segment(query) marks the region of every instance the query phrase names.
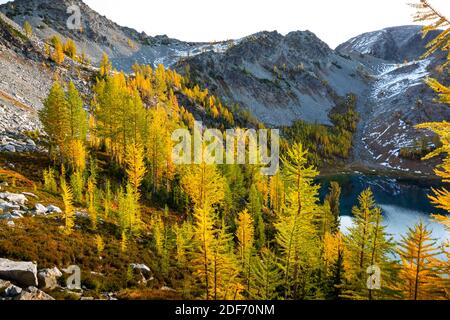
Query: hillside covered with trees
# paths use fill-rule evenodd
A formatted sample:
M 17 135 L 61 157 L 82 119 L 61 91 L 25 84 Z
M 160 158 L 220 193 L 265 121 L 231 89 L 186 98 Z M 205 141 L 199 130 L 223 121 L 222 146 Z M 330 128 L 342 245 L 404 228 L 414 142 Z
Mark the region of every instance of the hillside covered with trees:
M 172 133 L 179 128 L 193 132 L 196 119 L 224 133 L 230 128 L 263 129 L 264 125 L 238 106 L 229 106 L 185 76 L 163 66 L 135 65 L 129 74 L 115 70 L 105 53 L 98 69 L 93 69 L 86 88 L 57 74 L 38 115 L 44 132 L 31 132 L 42 147 L 41 153 L 0 153 L 1 213 L 7 214 L 7 201 L 11 194 L 27 195 L 29 209 L 36 215 L 26 215 L 10 224 L 10 219 L 0 219 L 0 257 L 18 261 L 35 261 L 40 267 L 61 269 L 69 265 L 79 265 L 83 291 L 65 288 L 61 277 L 58 286 L 42 289 L 56 299 L 103 298 L 110 293 L 120 299 L 288 300 L 450 300 L 449 264 L 450 254 L 448 243 L 439 244 L 425 222 L 409 226 L 409 230 L 398 243 L 386 230 L 382 209 L 377 204 L 370 188 L 361 193 L 352 209 L 353 225 L 344 233 L 341 224 L 341 186 L 333 181 L 325 197 L 320 197 L 318 178 L 323 165 L 338 165 L 350 156 L 359 119 L 354 95 L 343 96 L 330 114 L 331 125 L 296 122 L 291 126 L 282 128 L 281 164 L 276 176 L 262 175 L 258 164 L 237 165 L 193 164 L 178 165 L 174 163 Z M 417 18 L 433 22 L 425 31 L 442 28 L 446 30 L 429 44 L 429 54 L 438 50 L 448 53 L 448 62 L 441 67 L 447 72 L 450 65 L 450 23 L 422 0 Z M 45 49 L 49 64 L 60 66 L 69 60 L 77 67 L 91 64 L 72 41 L 64 42 L 56 36 L 49 40 Z M 444 155 L 445 159 L 435 172 L 445 182 L 450 182 L 450 128 L 447 122 L 422 124 L 418 128 L 432 130 L 440 139 L 440 146 L 426 157 Z M 429 200 L 438 208 L 450 213 L 450 191 L 444 189 L 435 190 Z M 450 104 L 450 86 L 430 78 L 427 83 L 437 92 L 440 103 Z M 61 210 L 39 216 L 39 203 L 58 206 Z M 436 219 L 450 232 L 448 216 L 436 215 Z M 29 24 L 24 26 L 27 37 L 32 37 L 33 30 Z M 0 296 L 7 289 L 0 286 Z

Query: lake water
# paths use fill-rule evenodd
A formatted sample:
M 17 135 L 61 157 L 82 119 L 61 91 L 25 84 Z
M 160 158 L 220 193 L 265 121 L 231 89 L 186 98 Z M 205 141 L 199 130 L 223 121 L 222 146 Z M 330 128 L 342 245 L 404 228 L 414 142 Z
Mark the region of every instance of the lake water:
M 318 182 L 322 184 L 321 197 L 323 199 L 329 187 L 330 181 L 335 181 L 339 183 L 342 189 L 341 202 L 341 228 L 344 233 L 352 223 L 352 207 L 358 204 L 358 195 L 365 189 L 369 187 L 372 189 L 377 205 L 383 210 L 384 222 L 387 226 L 387 231 L 393 236 L 396 241 L 400 240 L 402 235 L 406 234 L 408 228 L 413 226 L 421 220 L 428 224 L 429 228 L 433 230 L 433 237 L 440 242 L 450 238 L 449 234 L 442 225 L 438 224 L 432 219 L 431 215 L 436 213 L 443 214 L 446 213 L 433 207 L 430 203 L 428 196 L 431 192 L 432 187 L 438 188 L 444 186 L 437 181 L 432 182 L 421 180 L 414 180 L 401 178 L 397 179 L 377 176 L 369 176 L 357 173 L 353 174 L 345 174 L 321 178 Z

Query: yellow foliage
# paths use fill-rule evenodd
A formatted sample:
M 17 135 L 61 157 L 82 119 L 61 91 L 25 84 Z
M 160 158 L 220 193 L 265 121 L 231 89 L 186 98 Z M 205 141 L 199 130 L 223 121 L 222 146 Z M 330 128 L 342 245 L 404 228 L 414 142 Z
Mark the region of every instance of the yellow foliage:
M 442 279 L 438 277 L 440 261 L 437 259 L 440 252 L 437 248 L 436 243 L 431 237 L 432 233 L 426 227 L 423 223 L 419 223 L 414 228 L 410 228 L 408 234 L 401 240 L 399 252 L 401 260 L 398 288 L 406 300 L 429 300 L 443 298 L 442 289 Z
M 67 184 L 64 178 L 62 176 L 61 181 L 62 196 L 64 204 L 64 213 L 65 229 L 65 233 L 69 235 L 72 231 L 75 224 L 74 221 L 74 217 L 75 209 L 73 205 L 73 194 L 71 188 Z
M 136 199 L 139 199 L 139 189 L 141 185 L 143 179 L 145 175 L 146 169 L 144 161 L 144 152 L 143 148 L 141 144 L 134 142 L 136 143 L 129 144 L 127 147 L 125 162 L 127 166 L 126 172 L 127 172 L 129 182 L 133 186 Z
M 112 64 L 110 63 L 108 55 L 105 53 L 104 52 L 100 65 L 100 70 L 99 72 L 101 77 L 105 77 L 109 75 L 111 73 L 112 69 Z
M 69 161 L 72 166 L 76 171 L 80 171 L 82 172 L 85 170 L 86 166 L 86 150 L 83 142 L 79 140 L 72 140 L 69 144 L 69 153 L 70 157 Z
M 225 196 L 225 180 L 218 170 L 215 165 L 208 165 L 204 162 L 199 165 L 191 165 L 187 173 L 182 178 L 181 184 L 184 190 L 190 197 L 195 207 L 203 208 L 207 202 L 212 206 L 213 206 L 222 202 Z
M 25 21 L 24 24 L 23 28 L 26 36 L 29 38 L 31 38 L 33 34 L 33 29 L 31 25 L 28 21 Z
M 97 250 L 99 255 L 101 255 L 103 252 L 105 247 L 103 239 L 101 235 L 97 235 L 95 239 Z
M 77 50 L 76 45 L 74 41 L 70 39 L 68 39 L 64 45 L 64 53 L 69 57 L 73 59 L 75 58 L 77 54 Z

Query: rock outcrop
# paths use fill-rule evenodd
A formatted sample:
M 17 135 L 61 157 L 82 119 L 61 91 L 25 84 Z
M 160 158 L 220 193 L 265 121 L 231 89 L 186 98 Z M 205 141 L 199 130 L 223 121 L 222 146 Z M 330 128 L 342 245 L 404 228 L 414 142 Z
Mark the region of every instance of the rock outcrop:
M 37 265 L 32 262 L 17 262 L 6 259 L 0 258 L 0 279 L 7 280 L 19 285 L 24 286 L 38 286 L 37 271 Z
M 45 269 L 39 270 L 38 275 L 39 288 L 44 289 L 55 289 L 58 285 L 58 279 L 62 277 L 62 273 L 61 272 L 58 268 L 55 267 L 51 269 Z

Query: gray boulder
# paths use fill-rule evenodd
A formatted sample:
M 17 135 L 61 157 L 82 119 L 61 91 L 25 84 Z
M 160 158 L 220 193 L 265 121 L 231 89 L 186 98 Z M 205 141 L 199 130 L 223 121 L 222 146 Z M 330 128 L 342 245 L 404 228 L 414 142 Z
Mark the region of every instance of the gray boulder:
M 19 210 L 13 210 L 11 213 L 13 219 L 19 219 L 23 218 L 23 217 L 26 213 L 26 212 Z
M 47 213 L 62 213 L 62 210 L 60 208 L 53 205 L 49 205 L 47 208 Z
M 7 152 L 15 153 L 16 151 L 16 150 L 15 146 L 14 146 L 10 144 L 7 145 L 2 147 L 3 150 Z
M 151 277 L 152 275 L 151 269 L 147 266 L 144 264 L 130 264 L 130 267 L 135 271 L 140 273 L 145 277 Z
M 38 274 L 38 278 L 39 288 L 42 289 L 55 289 L 58 285 L 58 279 L 63 276 L 62 275 L 61 271 L 57 268 L 55 267 L 51 269 L 44 269 L 39 271 Z
M 5 193 L 0 193 L 0 199 L 3 199 L 8 201 L 11 203 L 18 205 L 25 205 L 28 200 L 23 194 L 15 194 L 7 192 L 3 192 Z
M 28 192 L 22 192 L 23 195 L 28 196 L 33 198 L 38 199 L 38 195 L 37 197 L 35 194 Z
M 39 215 L 45 215 L 48 211 L 48 209 L 44 206 L 41 204 L 39 203 L 35 205 L 36 214 Z
M 6 259 L 0 258 L 0 278 L 2 279 L 9 280 L 18 285 L 26 287 L 29 286 L 38 286 L 37 273 L 37 264 L 30 262 L 17 262 Z
M 11 285 L 5 290 L 4 294 L 6 297 L 10 297 L 12 298 L 18 296 L 20 293 L 21 295 L 22 290 L 21 288 L 14 285 Z
M 12 210 L 19 210 L 20 208 L 20 206 L 15 204 L 10 203 L 0 199 L 0 209 L 4 212 L 8 212 Z

